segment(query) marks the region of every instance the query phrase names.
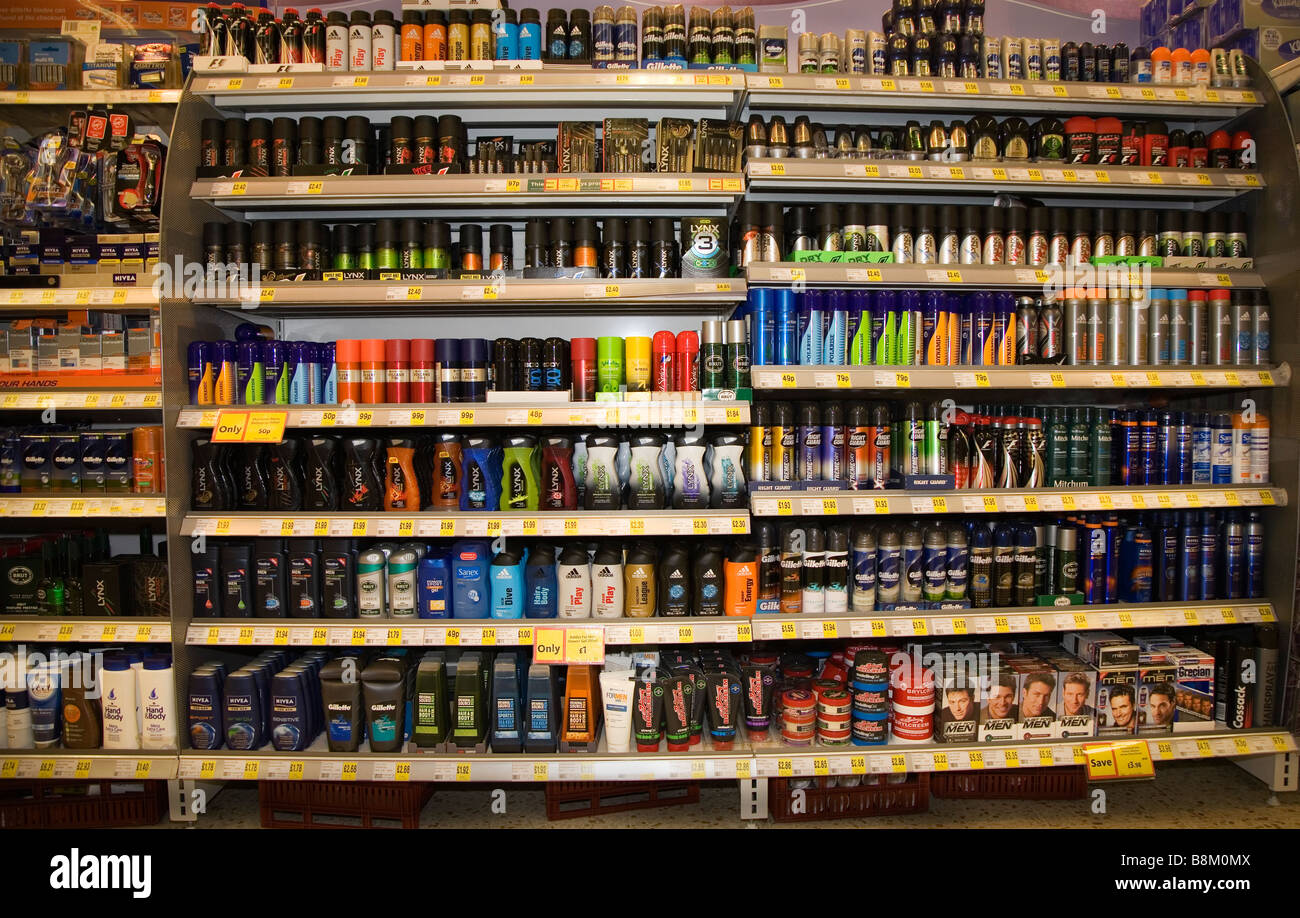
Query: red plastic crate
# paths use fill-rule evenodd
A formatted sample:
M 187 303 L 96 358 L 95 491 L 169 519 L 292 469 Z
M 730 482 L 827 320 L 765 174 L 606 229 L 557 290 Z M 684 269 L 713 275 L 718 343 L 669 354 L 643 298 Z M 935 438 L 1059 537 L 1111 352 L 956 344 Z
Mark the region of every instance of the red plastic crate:
M 387 827 L 418 828 L 421 810 L 433 795 L 433 784 L 424 782 L 368 782 L 262 781 L 258 783 L 261 826 L 272 828 L 376 828 Z
M 167 781 L 124 782 L 104 781 L 43 781 L 0 783 L 0 828 L 96 828 L 150 826 L 158 823 L 167 811 Z M 114 785 L 120 790 L 131 788 L 119 793 L 112 793 Z
M 547 816 L 551 821 L 666 806 L 699 803 L 699 783 L 694 781 L 616 782 L 560 782 L 548 783 L 545 788 Z
M 937 798 L 970 799 L 1081 799 L 1087 796 L 1087 775 L 1085 766 L 1066 766 L 1062 767 L 1000 769 L 974 771 L 952 771 L 936 773 L 931 777 L 931 793 Z
M 769 779 L 768 809 L 777 822 L 795 822 L 922 813 L 928 811 L 931 779 L 928 773 L 909 774 L 905 782 L 894 784 L 861 785 L 852 787 L 828 786 L 830 781 L 825 777 L 814 778 L 811 786 L 803 788 L 804 813 L 795 813 L 794 780 L 783 778 Z

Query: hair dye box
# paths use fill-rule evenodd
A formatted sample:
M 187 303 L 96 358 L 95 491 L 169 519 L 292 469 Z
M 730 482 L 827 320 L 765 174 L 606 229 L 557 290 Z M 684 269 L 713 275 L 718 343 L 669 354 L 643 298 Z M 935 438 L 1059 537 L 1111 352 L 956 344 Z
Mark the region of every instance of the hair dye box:
M 1105 667 L 1097 666 L 1097 736 L 1122 736 L 1135 734 L 1138 722 L 1137 692 L 1138 672 L 1136 666 Z

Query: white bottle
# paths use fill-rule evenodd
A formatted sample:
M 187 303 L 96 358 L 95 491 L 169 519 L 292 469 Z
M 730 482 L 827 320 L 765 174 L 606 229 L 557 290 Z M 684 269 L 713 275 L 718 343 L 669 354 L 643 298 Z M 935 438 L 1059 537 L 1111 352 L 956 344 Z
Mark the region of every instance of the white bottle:
M 597 551 L 592 568 L 592 617 L 599 619 L 609 619 L 622 618 L 624 614 L 624 580 L 621 550 L 602 548 Z
M 710 459 L 712 502 L 717 507 L 727 509 L 744 507 L 747 493 L 744 472 L 744 444 L 741 438 L 733 434 L 721 434 L 714 437 Z
M 556 566 L 556 573 L 560 594 L 558 618 L 586 619 L 592 616 L 592 575 L 590 563 L 582 546 L 571 546 L 564 549 Z
M 349 28 L 345 19 L 341 21 L 327 22 L 325 35 L 326 41 L 325 67 L 326 71 L 347 71 L 349 67 Z
M 1250 431 L 1250 482 L 1254 484 L 1267 484 L 1270 479 L 1269 465 L 1270 461 L 1270 428 L 1267 416 L 1261 411 L 1257 411 L 1256 420 Z
M 137 687 L 136 676 L 126 653 L 111 653 L 105 656 L 100 672 L 101 705 L 104 731 L 103 749 L 140 749 L 140 736 L 136 717 L 137 699 Z
M 177 749 L 174 671 L 170 655 L 152 654 L 144 659 L 139 679 L 139 695 L 144 725 L 140 741 L 140 748 L 147 750 Z
M 396 29 L 391 13 L 386 10 L 376 10 L 374 17 L 371 41 L 371 69 L 375 71 L 393 71 L 395 66 L 395 37 Z
M 6 689 L 6 703 L 5 716 L 7 737 L 6 748 L 13 749 L 34 749 L 34 739 L 29 701 L 26 689 L 11 686 Z
M 372 29 L 369 16 L 363 11 L 353 11 L 352 20 L 349 26 L 349 70 L 356 72 L 369 72 L 372 68 Z
M 136 691 L 136 707 L 137 735 L 143 735 L 143 712 L 140 702 L 141 697 L 140 688 L 140 676 L 143 669 L 143 654 L 138 650 L 133 649 L 127 651 L 128 656 L 135 679 Z

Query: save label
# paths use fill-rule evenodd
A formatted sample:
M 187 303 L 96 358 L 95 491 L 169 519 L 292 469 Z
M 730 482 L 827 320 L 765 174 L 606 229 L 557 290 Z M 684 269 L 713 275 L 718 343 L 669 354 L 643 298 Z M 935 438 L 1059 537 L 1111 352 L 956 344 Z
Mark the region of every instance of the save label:
M 1089 780 L 1106 780 L 1154 777 L 1154 769 L 1148 745 L 1145 741 L 1131 741 L 1100 744 L 1087 744 L 1083 747 L 1086 755 L 1085 762 Z

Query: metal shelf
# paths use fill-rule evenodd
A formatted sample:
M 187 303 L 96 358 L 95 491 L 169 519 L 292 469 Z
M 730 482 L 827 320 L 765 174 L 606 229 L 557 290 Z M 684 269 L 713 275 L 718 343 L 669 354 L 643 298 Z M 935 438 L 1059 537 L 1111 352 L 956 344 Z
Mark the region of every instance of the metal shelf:
M 409 113 L 413 108 L 458 113 L 469 122 L 515 123 L 572 118 L 576 110 L 604 113 L 617 110 L 621 117 L 674 115 L 696 117 L 724 117 L 735 110 L 747 84 L 743 73 L 594 70 L 569 67 L 556 70 L 442 70 L 436 62 L 426 62 L 413 69 L 363 74 L 315 73 L 196 75 L 191 91 L 220 109 L 232 111 L 336 111 L 345 106 L 349 111 Z
M 1099 389 L 1264 388 L 1289 386 L 1292 373 L 1288 363 L 1269 368 L 1158 367 L 1147 369 L 1113 369 L 1108 367 L 1050 366 L 941 367 L 937 366 L 884 367 L 868 366 L 825 366 L 753 367 L 753 390 L 800 392 L 804 390 L 937 389 L 1002 390 L 1011 389 Z
M 106 496 L 96 497 L 85 494 L 81 496 L 10 496 L 0 497 L 0 518 L 75 518 L 108 517 L 133 519 L 156 518 L 166 518 L 165 498 L 161 496 L 136 497 L 132 496 Z
M 177 777 L 179 760 L 176 752 L 149 751 L 121 751 L 45 749 L 41 750 L 0 750 L 0 779 L 28 779 L 169 780 Z
M 1204 731 L 1193 733 L 969 745 L 826 747 L 807 749 L 769 745 L 755 747 L 738 737 L 734 751 L 720 752 L 705 748 L 690 752 L 609 754 L 602 739 L 597 754 L 509 754 L 329 753 L 323 738 L 303 752 L 186 750 L 180 753 L 178 778 L 198 780 L 317 780 L 475 782 L 526 782 L 614 780 L 712 780 L 824 775 L 879 774 L 991 768 L 1081 765 L 1086 745 L 1119 740 L 1147 741 L 1153 762 L 1296 752 L 1295 738 L 1279 728 L 1244 731 Z
M 131 618 L 125 617 L 95 618 L 68 617 L 60 618 L 38 617 L 17 617 L 0 620 L 0 642 L 14 641 L 45 642 L 59 641 L 82 642 L 115 641 L 139 643 L 171 643 L 171 621 L 159 618 Z
M 508 176 L 454 175 L 370 175 L 279 178 L 263 177 L 194 181 L 189 197 L 233 210 L 245 212 L 273 209 L 277 218 L 310 217 L 317 220 L 321 210 L 346 208 L 395 217 L 392 207 L 456 207 L 477 212 L 497 213 L 512 209 L 526 211 L 530 216 L 548 214 L 547 208 L 558 205 L 625 208 L 629 204 L 652 206 L 679 213 L 681 208 L 712 204 L 720 208 L 736 203 L 746 188 L 741 174 L 682 173 L 672 174 L 561 174 Z
M 507 512 L 429 513 L 187 513 L 181 524 L 179 535 L 291 537 L 495 537 L 499 535 L 523 537 L 555 537 L 687 535 L 728 535 L 749 533 L 749 516 L 743 509 L 682 511 L 659 510 Z
M 331 281 L 268 284 L 250 293 L 249 299 L 197 297 L 195 303 L 254 311 L 271 316 L 296 317 L 330 315 L 361 315 L 446 312 L 464 316 L 467 309 L 482 309 L 493 314 L 507 314 L 513 309 L 535 314 L 541 304 L 577 305 L 599 310 L 609 307 L 612 299 L 619 308 L 631 304 L 651 305 L 664 310 L 685 306 L 695 310 L 706 304 L 725 305 L 744 301 L 747 289 L 744 279 L 606 279 L 598 278 L 558 279 L 486 278 L 481 280 Z
M 1191 486 L 1156 485 L 1135 487 L 1051 489 L 974 489 L 943 491 L 891 490 L 823 492 L 751 492 L 751 512 L 754 517 L 811 516 L 852 516 L 960 513 L 1106 512 L 1128 510 L 1200 509 L 1286 507 L 1288 495 L 1284 488 L 1268 486 Z
M 159 305 L 152 286 L 117 287 L 79 286 L 75 283 L 80 279 L 75 275 L 58 276 L 62 286 L 55 288 L 7 288 L 0 286 L 0 312 L 9 311 L 8 307 L 24 307 L 13 312 L 31 313 L 33 306 L 48 307 L 61 310 L 69 307 L 76 308 L 141 307 Z
M 410 753 L 376 754 L 363 751 L 352 753 L 329 753 L 322 737 L 307 751 L 278 753 L 266 748 L 254 752 L 185 750 L 180 756 L 179 777 L 206 780 L 325 780 L 465 782 L 474 781 L 511 782 L 683 779 L 701 780 L 746 778 L 752 774 L 754 757 L 739 737 L 734 750 L 725 752 L 712 751 L 707 740 L 690 752 L 631 753 L 609 754 L 602 736 L 597 753 L 547 754 L 434 754 Z
M 1259 173 L 1230 170 L 1193 171 L 1188 169 L 1113 167 L 1102 168 L 1043 164 L 975 163 L 948 164 L 925 161 L 814 160 L 816 159 L 751 159 L 746 170 L 751 191 L 768 195 L 800 196 L 800 192 L 821 191 L 839 194 L 901 191 L 934 193 L 990 194 L 1005 192 L 1076 197 L 1209 199 L 1231 198 L 1265 186 Z
M 187 627 L 185 643 L 191 646 L 349 646 L 482 647 L 532 645 L 534 627 L 602 629 L 605 645 L 717 643 L 748 643 L 751 639 L 750 619 L 737 617 L 709 618 L 692 617 L 676 619 L 617 619 L 476 620 L 464 619 L 430 620 L 271 620 L 265 619 L 237 620 L 196 619 Z
M 1273 605 L 1256 600 L 1227 600 L 1204 602 L 1166 604 L 1045 606 L 999 609 L 965 609 L 881 612 L 841 615 L 795 615 L 761 614 L 753 617 L 753 640 L 821 640 L 826 639 L 1021 634 L 1070 631 L 1080 629 L 1155 628 L 1266 622 L 1277 621 Z
M 672 427 L 726 424 L 748 424 L 750 415 L 750 402 L 705 402 L 670 399 L 642 402 L 616 403 L 593 402 L 533 403 L 416 404 L 360 406 L 345 409 L 328 406 L 236 406 L 226 409 L 209 407 L 180 409 L 176 427 L 186 429 L 205 429 L 215 427 L 220 410 L 246 410 L 283 411 L 286 416 L 286 428 L 440 427 L 559 426 L 627 426 Z
M 1116 84 L 1025 80 L 959 80 L 935 78 L 805 74 L 751 74 L 746 77 L 749 107 L 758 110 L 834 109 L 864 111 L 896 110 L 911 111 L 993 111 L 1007 113 L 1062 111 L 1112 115 L 1127 114 L 1195 121 L 1227 120 L 1263 106 L 1254 90 L 1205 88 L 1194 86 Z
M 1146 741 L 1153 762 L 1285 753 L 1296 751 L 1296 739 L 1282 729 L 1276 728 L 1246 731 L 1225 730 L 1131 736 L 1100 736 L 1063 740 L 973 744 L 888 745 L 869 747 L 817 747 L 812 750 L 766 745 L 755 750 L 754 777 L 789 777 L 971 770 L 987 768 L 1073 766 L 1083 764 L 1087 745 L 1111 742 Z
M 960 287 L 977 290 L 1001 290 L 1018 289 L 1043 291 L 1046 284 L 1061 289 L 1075 284 L 1065 282 L 1071 275 L 1060 266 L 947 265 L 792 262 L 750 263 L 745 270 L 747 284 L 755 286 L 788 286 L 792 284 L 846 288 L 868 286 L 879 286 L 891 289 Z M 1104 279 L 1111 270 L 1119 277 L 1126 277 L 1131 273 L 1135 282 L 1152 287 L 1182 288 L 1219 287 L 1258 289 L 1265 286 L 1261 277 L 1255 270 L 1199 270 L 1179 268 L 1155 268 L 1148 273 L 1136 266 L 1129 271 L 1117 266 L 1071 266 L 1070 273 L 1094 270 L 1098 279 Z
M 69 389 L 47 391 L 31 390 L 17 391 L 0 389 L 0 410 L 11 410 L 56 408 L 98 410 L 156 409 L 161 407 L 161 391 L 157 390 L 81 391 Z

